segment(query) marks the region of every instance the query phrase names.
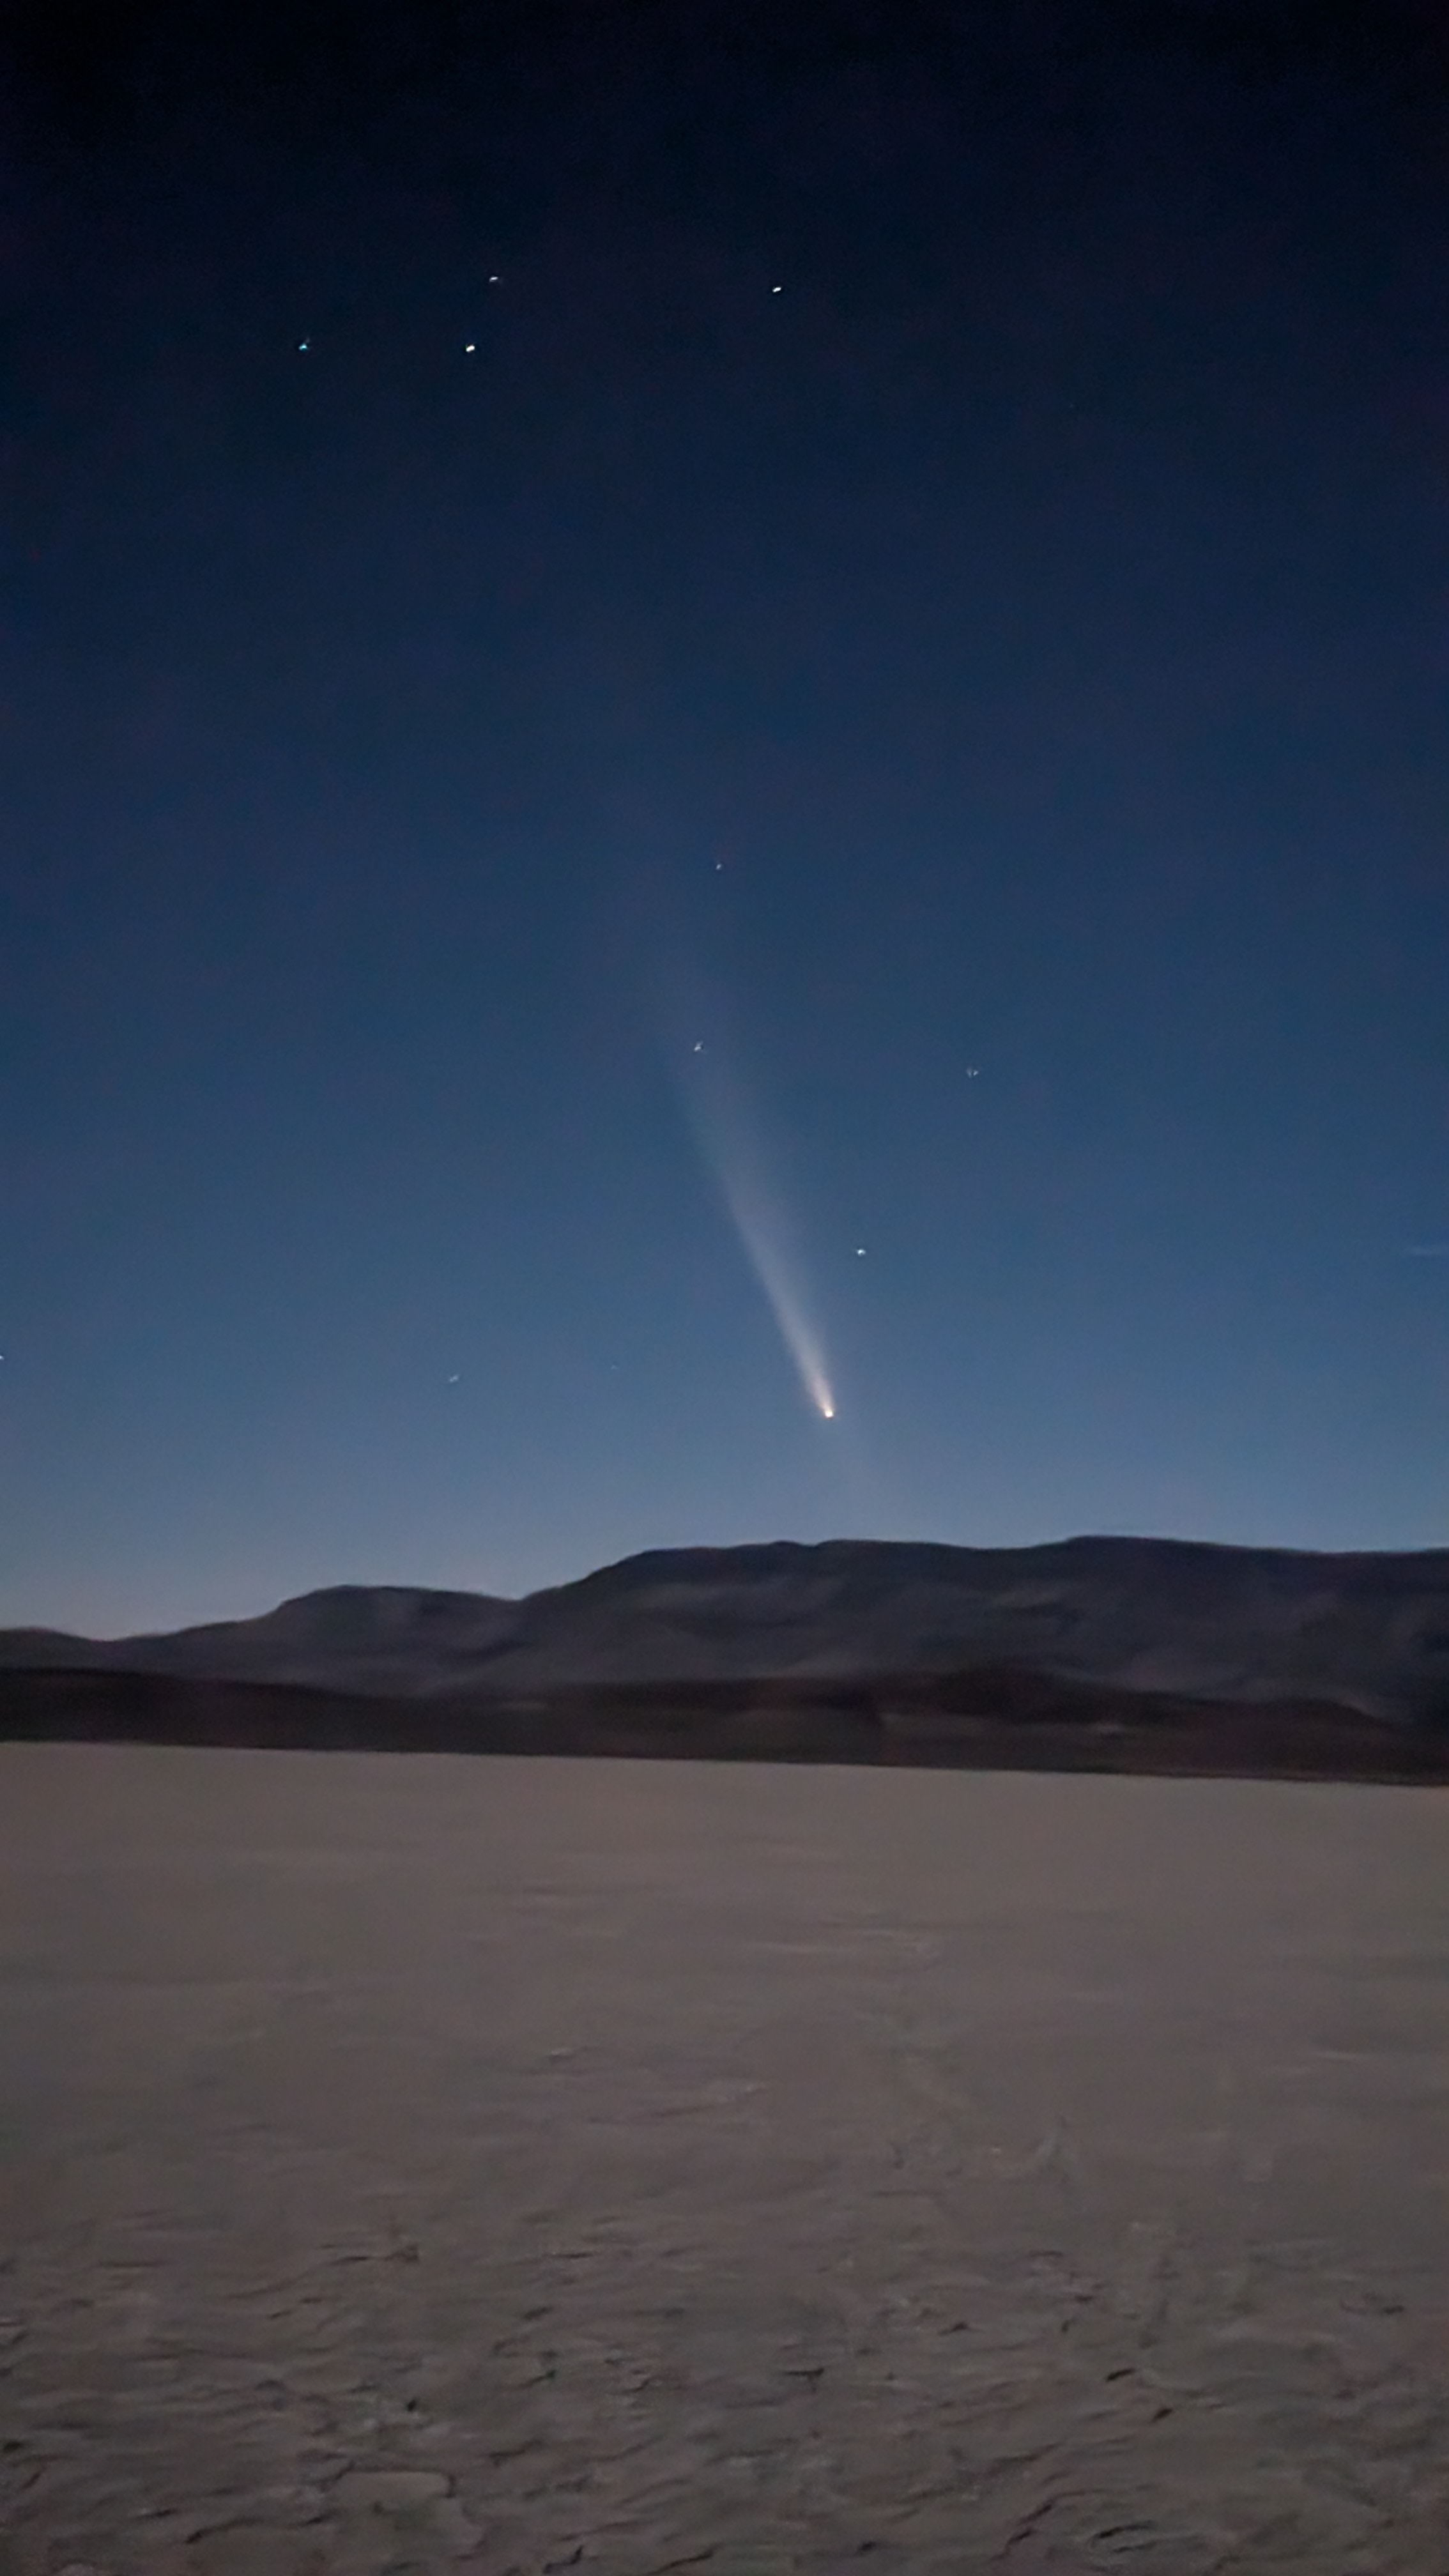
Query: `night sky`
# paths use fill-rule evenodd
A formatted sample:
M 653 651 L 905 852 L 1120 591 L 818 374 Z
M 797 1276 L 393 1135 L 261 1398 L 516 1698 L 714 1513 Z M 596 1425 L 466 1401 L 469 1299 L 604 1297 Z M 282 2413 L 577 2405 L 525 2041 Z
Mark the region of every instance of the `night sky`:
M 1441 8 L 1210 0 L 498 5 L 102 9 L 49 0 L 11 12 L 3 130 L 5 606 L 0 897 L 0 1618 L 112 1631 L 244 1613 L 330 1581 L 531 1589 L 647 1546 L 859 1534 L 1018 1544 L 1097 1529 L 1329 1548 L 1449 1542 L 1449 48 Z

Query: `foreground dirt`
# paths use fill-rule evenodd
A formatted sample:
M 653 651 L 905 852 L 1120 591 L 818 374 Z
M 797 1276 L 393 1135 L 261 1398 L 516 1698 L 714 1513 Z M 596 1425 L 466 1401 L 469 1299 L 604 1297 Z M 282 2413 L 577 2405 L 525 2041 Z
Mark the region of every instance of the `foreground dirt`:
M 434 2570 L 808 2576 L 1136 2571 L 1136 2576 L 1447 2576 L 1448 1801 L 1443 1790 L 963 1772 L 0 1745 L 0 2530 L 3 2576 L 382 2576 Z

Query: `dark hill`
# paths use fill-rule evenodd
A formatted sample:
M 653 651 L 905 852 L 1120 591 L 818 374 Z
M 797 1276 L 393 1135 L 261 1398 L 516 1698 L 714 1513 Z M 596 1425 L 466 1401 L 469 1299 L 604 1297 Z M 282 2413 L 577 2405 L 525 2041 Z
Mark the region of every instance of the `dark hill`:
M 747 1684 L 887 1688 L 988 1668 L 1096 1690 L 1241 1706 L 1320 1705 L 1383 1721 L 1430 1721 L 1449 1707 L 1449 1551 L 1332 1555 L 1133 1538 L 1089 1537 L 1024 1549 L 979 1550 L 924 1543 L 848 1541 L 652 1551 L 518 1601 L 415 1587 L 338 1587 L 293 1598 L 262 1616 L 159 1635 L 95 1641 L 29 1629 L 0 1632 L 0 1669 L 95 1669 L 296 1687 L 366 1698 L 501 1705 L 512 1699 Z

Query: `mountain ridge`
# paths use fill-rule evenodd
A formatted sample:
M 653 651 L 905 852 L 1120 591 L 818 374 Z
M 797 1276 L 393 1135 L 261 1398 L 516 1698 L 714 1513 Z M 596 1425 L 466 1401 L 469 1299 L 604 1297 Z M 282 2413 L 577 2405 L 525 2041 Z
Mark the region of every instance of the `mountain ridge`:
M 1180 1693 L 1226 1704 L 1309 1699 L 1411 1723 L 1449 1710 L 1449 1550 L 1334 1552 L 1240 1547 L 1218 1542 L 1092 1534 L 1021 1548 L 973 1549 L 932 1541 L 846 1539 L 648 1550 L 516 1599 L 426 1586 L 337 1585 L 290 1597 L 257 1617 L 103 1640 L 36 1628 L 0 1630 L 0 1668 L 124 1671 L 282 1684 L 422 1700 L 468 1694 L 490 1702 L 541 1690 L 814 1679 L 863 1684 L 907 1671 L 926 1676 L 981 1663 L 1097 1687 Z

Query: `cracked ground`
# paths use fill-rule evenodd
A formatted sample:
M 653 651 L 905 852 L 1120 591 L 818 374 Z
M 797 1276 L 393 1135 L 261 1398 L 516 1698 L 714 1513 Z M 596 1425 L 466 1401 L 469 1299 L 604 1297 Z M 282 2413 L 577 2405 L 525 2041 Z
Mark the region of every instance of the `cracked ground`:
M 1446 2230 L 1449 2225 L 1449 1797 L 1441 1790 L 779 1767 L 0 1746 L 0 2576 L 649 2576 L 698 2567 L 712 2576 L 1274 2576 L 1449 2576 Z

